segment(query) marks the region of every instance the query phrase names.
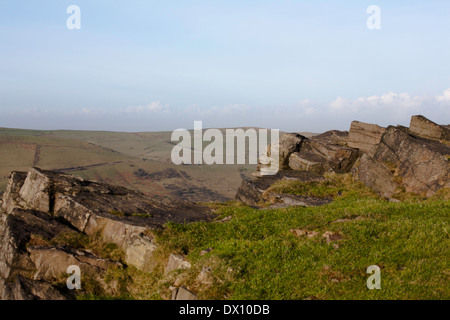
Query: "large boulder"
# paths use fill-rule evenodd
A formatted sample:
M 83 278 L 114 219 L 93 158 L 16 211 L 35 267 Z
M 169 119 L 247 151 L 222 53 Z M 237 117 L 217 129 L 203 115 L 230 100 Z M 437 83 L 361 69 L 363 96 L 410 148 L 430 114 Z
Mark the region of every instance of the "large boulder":
M 348 147 L 358 149 L 362 152 L 367 153 L 371 156 L 375 153 L 376 149 L 381 138 L 385 131 L 385 128 L 382 127 L 375 124 L 371 124 L 357 121 L 352 121 L 348 137 Z
M 410 133 L 414 135 L 428 139 L 440 141 L 445 141 L 450 142 L 450 130 L 447 126 L 439 125 L 430 120 L 425 117 L 420 115 L 415 115 L 417 116 L 412 116 L 409 129 Z
M 413 136 L 409 134 L 408 128 L 397 126 L 398 127 L 390 126 L 383 135 L 373 158 L 369 157 L 365 157 L 361 159 L 359 169 L 359 178 L 367 185 L 382 194 L 389 197 L 400 190 L 427 196 L 433 195 L 438 189 L 450 187 L 450 166 L 449 162 L 450 146 L 434 141 Z

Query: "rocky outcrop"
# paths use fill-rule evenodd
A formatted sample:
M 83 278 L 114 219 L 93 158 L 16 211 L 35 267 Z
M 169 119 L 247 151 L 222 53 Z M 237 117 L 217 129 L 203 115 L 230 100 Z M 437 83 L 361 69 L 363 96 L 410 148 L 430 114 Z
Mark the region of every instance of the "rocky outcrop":
M 280 194 L 269 191 L 270 187 L 276 182 L 280 180 L 296 180 L 306 182 L 319 181 L 324 180 L 322 175 L 327 172 L 342 173 L 350 172 L 359 155 L 359 150 L 347 147 L 348 132 L 333 130 L 311 138 L 307 138 L 297 134 L 284 135 L 281 140 L 283 145 L 279 149 L 285 150 L 280 155 L 280 168 L 285 168 L 274 175 L 268 175 L 264 176 L 257 172 L 256 179 L 242 181 L 241 185 L 237 192 L 236 198 L 241 201 L 251 206 L 257 207 L 271 202 L 270 208 L 277 208 L 289 206 L 313 206 L 322 205 L 331 202 L 331 199 L 323 199 L 310 197 Z M 263 155 L 260 163 L 267 161 L 267 155 Z M 277 147 L 273 144 L 268 146 L 267 151 Z M 292 143 L 291 147 L 288 143 Z
M 33 168 L 28 173 L 12 172 L 6 191 L 3 195 L 2 207 L 0 213 L 0 299 L 27 298 L 66 298 L 71 296 L 52 285 L 66 271 L 68 266 L 75 265 L 80 267 L 82 274 L 91 276 L 102 285 L 102 275 L 110 267 L 122 267 L 121 262 L 108 260 L 85 251 L 63 245 L 51 244 L 60 234 L 81 233 L 88 236 L 99 236 L 104 242 L 116 244 L 124 253 L 124 262 L 144 271 L 150 271 L 154 264 L 152 256 L 157 247 L 153 235 L 153 231 L 162 227 L 164 223 L 171 221 L 183 223 L 211 219 L 210 209 L 192 203 L 155 200 L 130 190 L 59 173 Z
M 447 126 L 439 125 L 424 117 L 425 116 L 417 115 L 411 118 L 410 126 L 409 129 L 410 133 L 416 136 L 428 139 L 439 141 L 443 141 L 450 142 L 450 130 Z
M 350 129 L 348 139 L 348 146 L 359 150 L 372 156 L 375 152 L 379 142 L 386 129 L 375 124 L 364 123 L 357 121 L 352 121 Z
M 295 176 L 294 172 L 302 172 L 306 175 L 296 177 L 302 181 L 311 181 L 312 176 L 307 176 L 305 172 L 316 175 L 315 179 L 328 172 L 341 173 L 353 173 L 355 179 L 359 180 L 385 197 L 389 198 L 398 193 L 413 193 L 429 197 L 434 194 L 437 190 L 450 187 L 449 176 L 450 143 L 448 139 L 449 127 L 442 125 L 438 125 L 422 116 L 412 116 L 410 128 L 391 126 L 384 128 L 377 125 L 353 121 L 349 132 L 331 131 L 311 138 L 301 137 L 293 143 L 292 138 L 296 134 L 290 134 L 289 139 L 283 140 L 283 150 L 289 150 L 283 153 L 284 158 L 280 160 L 284 165 L 283 170 L 272 176 L 264 177 L 249 181 L 243 181 L 237 193 L 236 198 L 251 206 L 258 206 L 267 201 L 275 201 L 274 207 L 280 207 L 292 205 L 319 205 L 324 203 L 306 197 L 279 195 L 268 192 L 272 184 L 289 176 Z M 277 146 L 271 145 L 268 150 Z

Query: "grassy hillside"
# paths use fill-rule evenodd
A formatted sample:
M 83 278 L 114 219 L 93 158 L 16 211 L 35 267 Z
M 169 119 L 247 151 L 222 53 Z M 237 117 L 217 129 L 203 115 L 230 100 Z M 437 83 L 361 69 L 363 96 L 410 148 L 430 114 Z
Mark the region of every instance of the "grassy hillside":
M 108 271 L 108 280 L 117 282 L 120 288 L 116 295 L 106 297 L 98 286 L 84 278 L 84 290 L 79 294 L 79 299 L 106 298 L 161 299 L 170 297 L 170 286 L 176 283 L 196 292 L 199 299 L 449 299 L 450 255 L 449 227 L 450 217 L 450 191 L 445 189 L 429 200 L 405 194 L 402 203 L 388 202 L 361 185 L 352 182 L 348 175 L 329 177 L 326 182 L 304 183 L 293 181 L 278 182 L 271 188 L 276 192 L 319 197 L 333 197 L 334 201 L 326 206 L 306 208 L 300 207 L 257 210 L 235 202 L 211 203 L 217 214 L 217 223 L 169 224 L 156 235 L 159 246 L 155 256 L 157 266 L 152 273 L 144 273 L 130 267 L 123 270 L 113 269 Z M 172 146 L 169 133 L 137 133 L 53 131 L 0 129 L 0 192 L 11 170 L 27 170 L 31 165 L 61 171 L 142 191 L 153 196 L 169 196 L 205 202 L 213 200 L 222 201 L 233 197 L 243 177 L 249 176 L 254 167 L 250 165 L 219 166 L 173 165 L 168 160 Z M 116 248 L 110 252 L 110 246 L 95 239 L 61 239 L 61 243 L 66 243 L 119 259 L 123 254 Z M 164 268 L 171 253 L 183 254 L 192 265 L 191 269 L 164 275 Z M 366 271 L 371 264 L 381 267 L 381 290 L 368 290 L 366 286 L 368 275 Z M 206 283 L 199 275 L 204 268 L 209 270 Z M 205 254 L 199 254 L 205 249 L 211 249 Z
M 336 177 L 334 182 L 327 185 L 328 194 L 339 194 L 331 204 L 320 207 L 295 207 L 273 210 L 258 210 L 232 202 L 216 205 L 218 220 L 229 217 L 222 222 L 210 223 L 195 223 L 186 225 L 168 224 L 158 237 L 160 248 L 157 254 L 159 265 L 152 274 L 146 274 L 131 268 L 119 273 L 112 273 L 112 277 L 118 277 L 126 283 L 120 297 L 139 299 L 158 299 L 170 297 L 169 286 L 176 282 L 198 293 L 199 299 L 449 299 L 450 254 L 449 227 L 450 209 L 449 190 L 445 190 L 431 199 L 425 200 L 412 198 L 402 203 L 392 203 L 380 198 L 360 185 L 351 183 L 344 177 Z M 185 254 L 193 267 L 186 271 L 176 271 L 166 276 L 163 272 L 169 253 Z M 381 290 L 370 290 L 365 286 L 369 275 L 366 271 L 371 264 L 381 267 Z M 300 187 L 297 182 L 292 189 L 292 193 L 311 194 L 319 195 L 324 189 L 319 185 L 309 185 Z M 202 284 L 199 276 L 203 268 L 209 269 L 209 284 Z M 95 294 L 86 292 L 79 298 L 96 298 Z M 199 253 L 209 248 L 213 249 L 204 255 Z M 286 184 L 281 187 L 286 190 L 290 187 Z

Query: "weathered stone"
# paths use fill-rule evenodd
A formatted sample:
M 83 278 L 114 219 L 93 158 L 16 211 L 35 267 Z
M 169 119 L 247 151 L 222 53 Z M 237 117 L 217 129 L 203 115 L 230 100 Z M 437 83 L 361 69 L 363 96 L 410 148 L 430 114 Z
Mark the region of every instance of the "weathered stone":
M 447 126 L 439 125 L 430 120 L 425 117 L 420 115 L 415 115 L 417 116 L 412 116 L 409 129 L 410 133 L 417 136 L 424 138 L 429 139 L 440 141 L 446 141 L 450 142 L 450 131 Z
M 184 287 L 180 287 L 176 292 L 175 297 L 175 299 L 173 294 L 172 297 L 173 300 L 192 300 L 197 300 L 197 296 L 192 292 L 188 290 L 188 289 Z
M 27 295 L 32 288 L 46 290 L 52 288 L 50 282 L 66 271 L 69 265 L 79 265 L 84 274 L 102 275 L 106 267 L 120 264 L 95 256 L 87 252 L 64 246 L 51 246 L 51 240 L 61 233 L 82 232 L 88 235 L 100 235 L 103 241 L 116 244 L 125 252 L 125 262 L 145 271 L 150 271 L 154 264 L 152 256 L 157 247 L 154 240 L 153 231 L 169 221 L 182 223 L 187 222 L 213 219 L 209 208 L 191 203 L 178 201 L 155 200 L 125 188 L 112 186 L 50 171 L 33 168 L 27 174 L 18 172 L 12 174 L 3 198 L 0 216 L 0 283 L 11 283 L 18 275 L 26 280 L 17 282 L 14 287 L 8 285 L 0 289 L 0 298 L 16 297 L 29 298 L 46 296 L 45 292 Z M 190 262 L 183 261 L 178 268 L 190 268 Z M 44 280 L 47 282 L 33 282 L 29 278 L 36 280 Z
M 151 230 L 155 228 L 144 223 L 146 222 L 136 221 L 143 218 L 129 219 L 121 219 L 109 216 L 103 216 L 99 214 L 92 214 L 84 231 L 88 234 L 94 234 L 98 232 L 105 241 L 114 243 L 125 252 L 125 262 L 145 271 L 150 271 L 154 265 L 152 258 L 153 253 L 157 247 L 152 235 Z
M 385 197 L 390 198 L 396 193 L 403 191 L 414 193 L 426 196 L 432 196 L 438 189 L 450 187 L 450 166 L 448 156 L 450 153 L 450 146 L 434 141 L 410 135 L 408 129 L 400 126 L 396 127 L 390 126 L 383 135 L 373 158 L 366 155 L 362 157 L 357 171 L 360 180 L 373 189 Z
M 42 171 L 32 168 L 28 173 L 26 178 L 19 192 L 20 197 L 26 204 L 22 206 L 26 209 L 30 209 L 39 211 L 44 212 L 50 212 L 50 199 L 52 192 L 52 184 L 50 179 Z
M 347 131 L 332 130 L 309 138 L 311 141 L 315 141 L 325 145 L 330 145 L 347 146 L 348 142 L 348 138 L 349 132 Z
M 357 150 L 345 146 L 347 138 L 347 133 L 339 131 L 330 131 L 325 133 L 304 141 L 299 152 L 292 153 L 289 159 L 289 167 L 294 170 L 302 170 L 311 171 L 320 174 L 327 172 L 344 173 L 349 172 L 359 155 Z
M 448 157 L 450 154 L 450 145 L 443 144 L 435 141 L 410 136 L 407 128 L 390 126 L 386 131 L 382 138 L 373 159 L 391 166 L 398 181 L 406 192 L 410 192 L 430 196 L 441 188 L 450 187 L 450 165 Z
M 182 261 L 179 267 L 179 269 L 190 269 L 192 266 L 190 262 L 186 261 Z
M 80 266 L 81 273 L 97 277 L 104 272 L 110 267 L 120 267 L 123 265 L 117 262 L 101 258 L 87 252 L 70 248 L 66 246 L 49 247 L 39 246 L 33 246 L 26 248 L 30 254 L 30 259 L 34 264 L 36 268 L 36 272 L 33 276 L 34 280 L 44 280 L 51 281 L 58 278 L 62 274 L 66 274 L 67 268 L 72 265 Z
M 375 153 L 376 149 L 381 138 L 386 129 L 375 124 L 364 123 L 357 121 L 352 121 L 348 137 L 348 145 L 349 147 L 358 149 L 363 152 L 368 153 L 371 157 Z
M 51 283 L 31 281 L 25 277 L 31 278 L 36 272 L 36 266 L 27 249 L 30 241 L 38 239 L 41 242 L 48 242 L 58 234 L 63 233 L 74 232 L 71 228 L 50 217 L 50 215 L 41 212 L 14 208 L 9 214 L 0 212 L 0 299 L 31 299 L 59 297 L 59 290 L 52 287 Z M 52 259 L 47 262 L 53 264 Z
M 176 299 L 178 292 L 178 288 L 174 287 L 170 287 L 172 288 L 171 293 L 171 300 L 176 300 Z
M 337 173 L 346 173 L 350 171 L 355 162 L 359 155 L 355 149 L 339 145 L 331 144 L 325 144 L 321 142 L 314 140 L 314 137 L 311 141 L 311 150 L 316 154 L 326 159 L 325 170 Z
M 14 282 L 8 282 L 0 278 L 0 300 L 71 300 L 75 297 L 69 292 L 64 292 L 47 282 L 29 279 L 22 276 L 18 275 Z
M 212 274 L 211 269 L 210 267 L 203 267 L 197 278 L 197 281 L 203 285 L 207 286 L 212 284 L 213 282 L 213 278 Z
M 0 230 L 0 278 L 8 280 L 12 279 L 18 274 L 29 274 L 35 272 L 35 265 L 30 259 L 26 246 L 33 236 L 46 240 L 50 240 L 58 234 L 72 231 L 73 230 L 53 219 L 48 215 L 44 213 L 27 210 L 18 209 L 14 209 L 10 214 L 2 216 L 3 220 L 2 226 Z
M 360 159 L 358 170 L 358 174 L 359 180 L 369 187 L 373 189 L 385 197 L 391 197 L 396 191 L 399 186 L 394 180 L 394 175 L 387 166 L 382 163 L 375 161 L 369 156 L 365 153 Z
M 323 174 L 326 169 L 326 159 L 312 152 L 302 150 L 301 152 L 296 152 L 291 154 L 289 158 L 289 167 L 294 170 L 305 171 L 310 171 L 319 174 Z
M 292 153 L 300 150 L 302 143 L 306 138 L 300 134 L 294 133 L 287 133 L 280 136 L 279 143 L 273 143 L 270 145 L 268 145 L 262 156 L 258 160 L 258 164 L 257 171 L 255 176 L 260 177 L 268 174 L 272 176 L 271 166 L 270 164 L 279 161 L 279 170 L 289 169 L 289 157 Z M 278 152 L 278 160 L 273 156 Z
M 164 272 L 167 274 L 173 271 L 178 269 L 183 261 L 184 261 L 184 257 L 180 255 L 170 254 L 169 259 Z
M 15 207 L 19 206 L 20 197 L 19 192 L 23 185 L 27 174 L 26 172 L 21 172 L 14 171 L 10 175 L 6 190 L 3 196 L 3 201 L 2 206 L 4 210 L 9 214 Z
M 323 177 L 317 174 L 311 172 L 305 171 L 298 171 L 287 170 L 278 172 L 276 175 L 270 176 L 266 176 L 247 181 L 243 180 L 237 192 L 236 199 L 241 201 L 251 206 L 259 206 L 261 202 L 264 202 L 263 194 L 277 181 L 282 180 L 295 180 L 307 182 L 318 181 L 322 181 L 325 179 Z
M 19 207 L 47 212 L 56 217 L 66 221 L 79 231 L 91 235 L 99 233 L 105 241 L 117 244 L 125 253 L 125 262 L 148 272 L 153 266 L 152 255 L 157 247 L 153 239 L 152 230 L 159 228 L 168 221 L 172 221 L 180 223 L 211 219 L 209 208 L 191 203 L 178 201 L 158 201 L 149 198 L 140 193 L 132 191 L 122 187 L 116 187 L 92 181 L 86 181 L 81 178 L 44 170 L 33 168 L 28 173 L 25 178 L 23 174 L 13 175 L 8 188 L 9 192 L 5 197 L 8 203 L 8 208 Z M 24 179 L 22 184 L 20 179 Z

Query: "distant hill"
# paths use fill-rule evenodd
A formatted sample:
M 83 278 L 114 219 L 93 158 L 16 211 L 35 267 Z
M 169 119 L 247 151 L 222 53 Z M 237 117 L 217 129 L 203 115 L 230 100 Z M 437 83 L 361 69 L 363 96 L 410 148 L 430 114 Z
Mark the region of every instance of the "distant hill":
M 142 132 L 138 133 L 95 131 L 73 131 L 63 130 L 47 131 L 0 128 L 0 192 L 5 190 L 10 171 L 17 170 L 26 171 L 31 167 L 35 166 L 45 169 L 71 173 L 87 179 L 92 179 L 123 186 L 138 190 L 148 195 L 166 197 L 181 198 L 198 202 L 221 201 L 233 198 L 242 179 L 250 176 L 256 165 L 217 165 L 209 166 L 187 165 L 177 166 L 171 163 L 170 155 L 175 143 L 170 141 L 171 132 Z

